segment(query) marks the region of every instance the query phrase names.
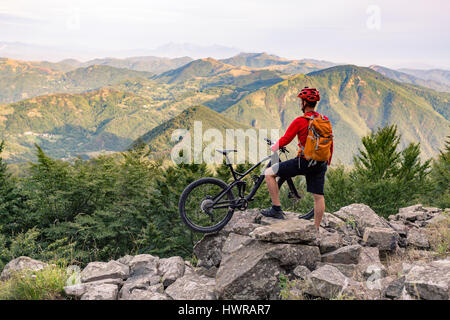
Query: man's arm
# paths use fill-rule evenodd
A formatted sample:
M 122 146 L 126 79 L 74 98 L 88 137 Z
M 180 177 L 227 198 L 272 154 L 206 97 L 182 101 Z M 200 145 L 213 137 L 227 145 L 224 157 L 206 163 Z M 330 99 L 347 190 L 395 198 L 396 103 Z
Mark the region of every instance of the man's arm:
M 298 117 L 291 123 L 283 137 L 280 138 L 277 143 L 275 143 L 272 147 L 272 151 L 274 152 L 278 150 L 280 148 L 285 146 L 291 142 L 300 130 L 302 126 L 302 120 L 307 120 L 300 117 Z

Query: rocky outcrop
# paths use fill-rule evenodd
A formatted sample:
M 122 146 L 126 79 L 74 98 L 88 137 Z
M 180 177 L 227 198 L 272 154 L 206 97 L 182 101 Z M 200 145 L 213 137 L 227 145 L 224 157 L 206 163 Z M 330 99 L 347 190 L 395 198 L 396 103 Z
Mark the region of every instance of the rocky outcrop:
M 364 229 L 363 240 L 368 246 L 377 247 L 381 251 L 396 251 L 399 235 L 394 229 L 390 228 L 382 228 L 378 227 L 372 228 L 373 227 L 368 227 Z
M 37 271 L 44 268 L 49 265 L 46 263 L 23 256 L 21 256 L 12 260 L 7 264 L 5 266 L 0 276 L 0 281 L 5 281 L 9 279 L 14 273 L 28 270 L 33 271 Z
M 204 276 L 200 276 L 196 274 L 189 274 L 191 275 L 186 275 L 178 279 L 171 285 L 166 289 L 166 294 L 175 300 L 213 300 L 217 299 L 215 291 L 215 284 L 216 282 L 214 278 L 209 278 Z
M 89 263 L 86 267 L 81 273 L 81 283 L 89 282 L 101 280 L 106 279 L 125 279 L 129 276 L 130 272 L 130 268 L 128 266 L 116 261 L 111 261 L 109 262 L 93 262 Z
M 429 300 L 448 300 L 450 297 L 449 293 L 450 283 L 450 258 L 446 258 L 448 259 L 435 261 L 424 265 L 419 265 L 412 267 L 405 277 L 405 289 L 409 295 L 417 298 Z
M 354 223 L 361 236 L 367 227 L 373 228 L 377 227 L 382 228 L 389 227 L 388 222 L 375 213 L 369 206 L 362 204 L 353 204 L 342 208 L 338 211 L 333 214 L 347 223 Z
M 253 230 L 249 235 L 256 239 L 276 243 L 296 243 L 311 244 L 317 239 L 316 234 L 317 232 L 313 222 L 311 221 L 300 219 L 288 219 L 284 221 L 277 222 L 267 226 L 259 227 Z
M 342 299 L 348 298 L 365 299 L 449 299 L 450 259 L 440 259 L 430 251 L 433 239 L 429 234 L 429 226 L 436 224 L 447 225 L 448 215 L 438 208 L 429 208 L 418 205 L 400 209 L 398 213 L 385 220 L 364 204 L 352 204 L 332 213 L 325 213 L 320 232 L 316 232 L 313 222 L 299 219 L 295 213 L 287 212 L 285 221 L 264 217 L 255 209 L 237 212 L 223 230 L 213 234 L 206 235 L 193 247 L 198 262 L 195 266 L 179 257 L 160 258 L 149 254 L 129 255 L 107 262 L 91 262 L 79 273 L 74 266 L 70 266 L 71 284 L 64 288 L 66 295 L 76 299 L 89 300 L 200 300 L 223 299 L 280 299 L 280 278 L 296 282 L 290 289 L 290 296 L 305 295 L 309 298 Z M 8 263 L 1 275 L 1 279 L 6 281 L 15 271 L 30 270 L 35 271 L 47 267 L 45 263 L 25 257 L 20 257 Z M 417 258 L 405 261 L 401 258 L 405 251 Z M 396 256 L 398 261 L 385 266 L 390 256 Z
M 298 244 L 276 244 L 259 241 L 251 241 L 246 245 L 225 255 L 220 266 L 216 276 L 216 284 L 219 297 L 223 299 L 266 299 L 275 298 L 279 291 L 278 281 L 280 273 L 290 273 L 296 266 L 301 265 L 314 269 L 318 261 L 320 261 L 320 252 L 318 247 Z
M 363 246 L 357 245 L 349 245 L 351 246 L 346 246 L 336 250 L 329 253 L 323 254 L 321 258 L 322 262 L 330 263 L 347 264 L 357 264 L 359 260 L 360 254 Z

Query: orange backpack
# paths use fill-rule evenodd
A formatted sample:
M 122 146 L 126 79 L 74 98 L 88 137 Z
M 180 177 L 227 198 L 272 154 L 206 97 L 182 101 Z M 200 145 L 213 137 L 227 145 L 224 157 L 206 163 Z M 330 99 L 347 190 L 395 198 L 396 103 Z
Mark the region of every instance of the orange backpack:
M 331 156 L 331 148 L 333 140 L 331 122 L 322 115 L 314 115 L 310 116 L 301 116 L 309 121 L 308 130 L 308 135 L 306 141 L 305 146 L 303 146 L 299 143 L 300 150 L 299 151 L 298 156 L 302 156 L 310 161 L 328 161 Z

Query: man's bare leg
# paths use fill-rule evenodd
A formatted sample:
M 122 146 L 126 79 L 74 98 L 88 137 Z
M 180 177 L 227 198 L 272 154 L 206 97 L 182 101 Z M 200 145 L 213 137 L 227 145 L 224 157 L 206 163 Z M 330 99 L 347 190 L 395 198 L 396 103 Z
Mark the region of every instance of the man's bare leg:
M 314 222 L 317 230 L 319 230 L 320 224 L 322 220 L 323 215 L 325 210 L 325 203 L 324 196 L 322 195 L 317 194 L 313 194 L 314 200 Z
M 279 206 L 280 206 L 279 191 L 278 185 L 276 180 L 276 176 L 273 171 L 272 168 L 268 168 L 265 172 L 265 178 L 269 193 L 272 201 L 272 205 Z

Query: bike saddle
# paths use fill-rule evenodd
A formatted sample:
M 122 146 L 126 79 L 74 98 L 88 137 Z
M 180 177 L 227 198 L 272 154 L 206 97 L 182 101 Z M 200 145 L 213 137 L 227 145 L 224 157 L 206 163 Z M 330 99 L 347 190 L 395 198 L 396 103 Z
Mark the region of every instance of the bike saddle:
M 223 155 L 227 155 L 229 153 L 233 152 L 237 152 L 237 150 L 231 149 L 226 150 L 222 150 L 216 149 L 216 151 L 223 154 Z

